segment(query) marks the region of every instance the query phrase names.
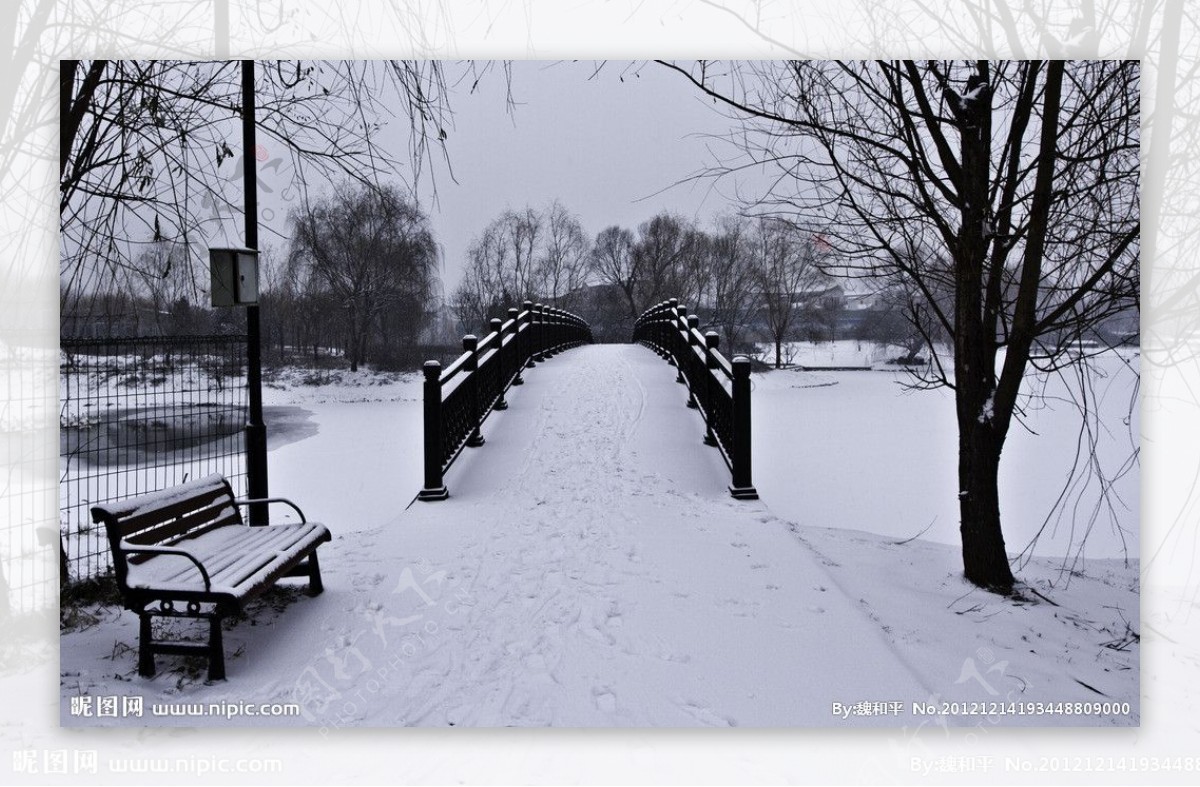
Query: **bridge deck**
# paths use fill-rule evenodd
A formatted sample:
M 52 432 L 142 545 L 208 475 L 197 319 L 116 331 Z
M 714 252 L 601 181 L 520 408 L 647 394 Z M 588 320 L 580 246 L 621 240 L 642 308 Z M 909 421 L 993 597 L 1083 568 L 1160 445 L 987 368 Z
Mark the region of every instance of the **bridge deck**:
M 829 723 L 831 702 L 882 698 L 879 687 L 891 687 L 893 696 L 928 696 L 880 631 L 837 587 L 811 551 L 761 502 L 734 502 L 727 493 L 728 474 L 716 450 L 701 445 L 702 425 L 670 367 L 649 351 L 634 345 L 598 345 L 575 349 L 537 367 L 509 397 L 510 408 L 485 424 L 487 445 L 464 456 L 446 477 L 450 501 L 415 505 L 381 534 L 378 549 L 403 552 L 413 570 L 388 579 L 398 583 L 383 605 L 407 612 L 405 624 L 392 612 L 393 642 L 402 641 L 404 678 L 384 687 L 396 716 L 377 723 L 484 725 L 785 725 Z M 429 629 L 416 640 L 408 629 Z

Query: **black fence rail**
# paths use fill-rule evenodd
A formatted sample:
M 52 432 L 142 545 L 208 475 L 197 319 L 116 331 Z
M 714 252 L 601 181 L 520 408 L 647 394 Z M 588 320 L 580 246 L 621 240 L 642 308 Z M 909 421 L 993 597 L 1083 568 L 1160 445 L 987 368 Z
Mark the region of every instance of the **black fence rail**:
M 440 361 L 431 360 L 424 363 L 424 487 L 417 496 L 421 501 L 445 500 L 449 495 L 443 479 L 446 472 L 465 447 L 480 447 L 485 441 L 479 428 L 491 412 L 507 409 L 506 393 L 511 386 L 524 384 L 522 372 L 562 351 L 592 341 L 592 333 L 587 323 L 576 315 L 551 307 L 526 301 L 521 309 L 509 308 L 507 320 L 492 318 L 489 333 L 481 339 L 469 334 L 463 337 L 463 353 L 444 370 Z
M 646 310 L 635 322 L 632 340 L 651 348 L 678 369 L 677 381 L 686 385 L 689 391 L 688 406 L 699 410 L 706 425 L 704 442 L 719 449 L 732 474 L 731 495 L 737 499 L 758 499 L 758 494 L 752 482 L 751 469 L 751 434 L 750 359 L 738 355 L 730 362 L 718 351 L 719 337 L 715 332 L 700 333 L 697 315 L 689 315 L 686 307 L 671 299 Z
M 246 336 L 239 335 L 61 339 L 59 372 L 60 438 L 59 530 L 66 580 L 87 580 L 105 572 L 111 566 L 107 536 L 91 522 L 89 507 L 171 486 L 216 472 L 229 478 L 237 494 L 245 494 L 245 430 L 247 418 Z

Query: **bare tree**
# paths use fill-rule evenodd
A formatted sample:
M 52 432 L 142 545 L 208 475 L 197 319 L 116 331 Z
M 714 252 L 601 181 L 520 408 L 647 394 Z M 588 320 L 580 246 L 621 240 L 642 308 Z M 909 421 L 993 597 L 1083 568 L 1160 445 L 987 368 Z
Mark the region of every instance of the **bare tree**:
M 519 211 L 507 210 L 486 226 L 468 249 L 466 270 L 462 281 L 452 296 L 452 305 L 465 329 L 483 325 L 491 316 L 500 316 L 503 310 L 526 299 L 558 303 L 587 283 L 590 248 L 579 221 L 559 202 L 555 201 L 542 211 L 527 207 Z
M 673 297 L 678 298 L 683 303 L 696 303 L 701 287 L 701 254 L 699 233 L 689 222 L 668 213 L 661 213 L 639 226 L 638 235 L 632 248 L 633 266 L 637 272 L 636 289 L 638 313 L 658 302 Z
M 602 282 L 620 291 L 627 303 L 629 320 L 635 319 L 640 313 L 638 306 L 639 302 L 636 291 L 639 279 L 639 269 L 633 251 L 633 235 L 629 230 L 616 226 L 610 226 L 601 231 L 597 236 L 591 258 L 591 265 L 594 275 Z
M 378 187 L 347 183 L 337 188 L 329 198 L 294 210 L 290 217 L 293 230 L 292 262 L 325 287 L 341 311 L 347 338 L 347 353 L 353 372 L 366 359 L 371 341 L 383 339 L 411 344 L 419 332 L 437 268 L 437 251 L 427 217 L 395 187 Z M 400 336 L 385 336 L 381 330 L 387 315 L 410 315 L 410 321 L 401 327 L 388 319 L 392 331 L 400 330 Z
M 754 260 L 753 271 L 756 293 L 761 304 L 764 321 L 775 350 L 775 369 L 783 366 L 783 345 L 793 332 L 798 313 L 827 288 L 827 278 L 819 266 L 821 253 L 812 234 L 784 220 L 775 218 L 759 218 L 756 223 L 752 239 Z
M 779 64 L 667 64 L 695 87 L 745 120 L 738 147 L 751 161 L 780 167 L 779 187 L 765 200 L 780 210 L 793 210 L 827 221 L 836 250 L 869 273 L 905 279 L 953 341 L 953 368 L 941 370 L 940 383 L 954 389 L 959 433 L 959 500 L 965 577 L 979 586 L 1008 593 L 1014 584 L 1001 526 L 997 481 L 1001 454 L 1027 372 L 1056 370 L 1078 362 L 1060 339 L 1087 334 L 1103 321 L 1137 306 L 1139 295 L 1139 65 L 1133 61 L 908 62 L 791 62 Z M 935 285 L 948 273 L 954 306 L 946 309 L 934 295 Z M 948 259 L 949 269 L 924 267 L 923 259 Z
M 545 264 L 541 262 L 544 231 L 542 217 L 537 211 L 527 207 L 522 211 L 507 210 L 487 225 L 468 248 L 466 270 L 462 281 L 452 296 L 452 306 L 465 330 L 476 330 L 492 316 L 500 316 L 502 310 L 525 299 L 541 299 L 536 280 L 539 268 Z
M 580 289 L 587 281 L 590 246 L 579 221 L 556 199 L 546 210 L 543 215 L 545 231 L 543 248 L 538 260 L 536 275 L 540 291 L 553 304 L 571 308 L 571 304 L 564 302 L 565 298 Z
M 701 301 L 710 308 L 709 321 L 721 328 L 727 346 L 731 351 L 739 345 L 743 332 L 759 305 L 756 301 L 756 289 L 752 225 L 750 221 L 739 217 L 728 217 L 718 222 L 715 234 L 703 234 L 703 268 Z

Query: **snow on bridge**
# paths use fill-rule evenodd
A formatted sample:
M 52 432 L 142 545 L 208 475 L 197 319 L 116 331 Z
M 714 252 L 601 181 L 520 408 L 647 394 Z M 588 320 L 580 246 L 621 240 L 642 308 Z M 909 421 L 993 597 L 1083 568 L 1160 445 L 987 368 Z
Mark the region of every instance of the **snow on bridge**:
M 674 382 L 676 372 L 653 353 L 637 345 L 593 345 L 572 350 L 532 372 L 487 435 L 488 444 L 464 458 L 446 480 L 453 496 L 442 504 L 414 505 L 399 522 L 432 568 L 444 571 L 463 607 L 440 621 L 441 628 L 414 667 L 425 689 L 401 688 L 393 708 L 412 723 L 487 725 L 780 725 L 827 722 L 832 701 L 883 695 L 877 690 L 887 685 L 904 696 L 927 696 L 867 615 L 839 593 L 816 558 L 760 502 L 739 502 L 728 497 L 728 473 L 716 450 L 702 445 L 703 425 L 695 412 L 684 407 L 686 389 Z

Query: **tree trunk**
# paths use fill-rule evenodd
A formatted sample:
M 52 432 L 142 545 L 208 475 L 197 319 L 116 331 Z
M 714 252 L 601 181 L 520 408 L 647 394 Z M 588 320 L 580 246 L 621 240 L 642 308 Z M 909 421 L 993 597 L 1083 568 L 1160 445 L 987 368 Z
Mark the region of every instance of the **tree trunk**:
M 780 338 L 776 336 L 775 345 L 775 366 L 776 370 L 781 368 L 781 345 L 782 343 Z
M 955 256 L 955 393 L 959 440 L 959 486 L 960 520 L 965 578 L 980 587 L 999 593 L 1009 593 L 1014 583 L 1002 536 L 998 492 L 998 467 L 1006 431 L 995 418 L 997 313 L 989 307 L 986 292 L 989 281 L 987 273 L 989 192 L 991 116 L 990 94 L 978 92 L 989 83 L 987 62 L 978 62 L 976 98 L 963 102 L 957 114 L 961 124 L 960 225 Z
M 979 423 L 977 418 L 974 424 L 960 424 L 958 476 L 959 480 L 960 524 L 965 577 L 971 582 L 986 589 L 1003 593 L 1011 592 L 1014 582 L 1005 547 L 1001 526 L 998 490 L 1000 447 L 989 423 Z

